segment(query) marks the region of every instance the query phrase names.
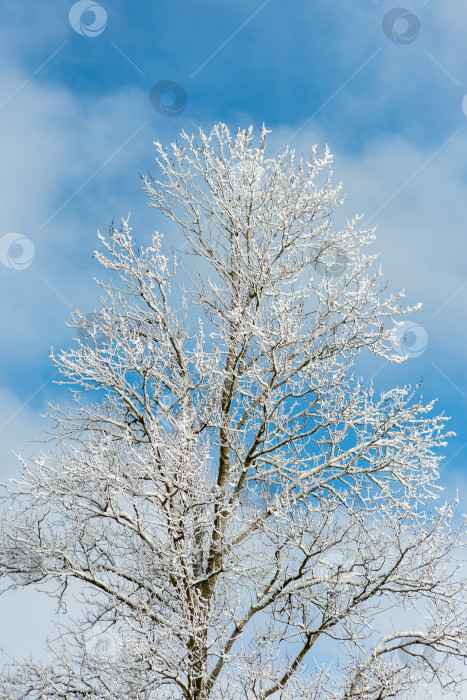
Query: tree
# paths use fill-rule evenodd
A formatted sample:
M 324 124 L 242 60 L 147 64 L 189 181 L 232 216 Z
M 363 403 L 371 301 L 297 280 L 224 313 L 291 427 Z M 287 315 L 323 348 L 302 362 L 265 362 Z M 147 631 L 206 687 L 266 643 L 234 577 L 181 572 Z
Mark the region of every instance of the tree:
M 433 680 L 460 693 L 454 661 L 466 658 L 465 582 L 460 575 L 457 553 L 464 544 L 465 528 L 452 525 L 453 505 L 437 505 L 439 449 L 446 444 L 445 416 L 432 416 L 434 400 L 424 405 L 417 388 L 392 388 L 379 395 L 355 375 L 355 360 L 366 351 L 399 363 L 403 359 L 395 347 L 399 318 L 414 309 L 400 307 L 401 294 L 387 295 L 373 257 L 362 252 L 374 240 L 374 230 L 355 230 L 358 217 L 336 232 L 331 217 L 339 203 L 340 186 L 331 186 L 330 152 L 297 161 L 289 149 L 275 158 L 266 157 L 266 130 L 256 139 L 251 127 L 232 136 L 222 123 L 197 140 L 183 132 L 170 153 L 156 142 L 160 179 L 143 178 L 152 205 L 185 231 L 187 251 L 164 257 L 158 232 L 145 249 L 133 243 L 128 219 L 100 240 L 104 250 L 94 255 L 108 273 L 99 312 L 86 316 L 76 311 L 77 344 L 51 357 L 73 393 L 72 409 L 50 406 L 53 422 L 51 450 L 22 463 L 21 478 L 3 486 L 0 534 L 0 574 L 4 589 L 35 585 L 58 597 L 59 607 L 73 591 L 81 602 L 81 615 L 59 628 L 59 638 L 50 645 L 51 660 L 8 663 L 0 681 L 0 698 L 262 699 L 375 700 L 406 697 Z M 174 282 L 185 287 L 178 308 L 172 304 Z M 382 624 L 390 610 L 400 611 L 390 630 Z M 187 270 L 178 262 L 191 255 L 196 263 Z

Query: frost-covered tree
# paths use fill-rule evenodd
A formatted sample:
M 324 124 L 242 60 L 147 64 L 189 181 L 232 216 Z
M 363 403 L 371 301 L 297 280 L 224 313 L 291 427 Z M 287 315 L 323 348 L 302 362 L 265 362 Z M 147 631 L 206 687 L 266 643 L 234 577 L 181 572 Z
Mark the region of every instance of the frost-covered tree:
M 298 160 L 290 149 L 275 158 L 267 157 L 265 128 L 256 140 L 252 128 L 231 134 L 222 123 L 197 139 L 184 133 L 169 152 L 156 142 L 159 176 L 143 178 L 151 204 L 185 232 L 185 248 L 172 257 L 163 256 L 160 233 L 155 233 L 146 249 L 135 246 L 127 219 L 100 239 L 102 249 L 95 257 L 106 270 L 101 308 L 90 316 L 75 312 L 76 344 L 52 357 L 73 394 L 71 408 L 50 406 L 53 424 L 50 449 L 23 463 L 19 478 L 3 486 L 0 528 L 0 580 L 4 591 L 34 584 L 63 603 L 73 593 L 82 613 L 62 625 L 45 661 L 8 661 L 0 680 L 0 698 L 231 700 L 276 698 L 295 700 L 379 700 L 408 697 L 433 681 L 460 693 L 455 670 L 467 654 L 466 584 L 459 573 L 458 556 L 465 532 L 452 524 L 452 506 L 437 504 L 439 451 L 447 436 L 444 416 L 432 416 L 433 402 L 424 404 L 415 388 L 392 388 L 379 395 L 355 373 L 355 360 L 366 351 L 399 363 L 404 358 L 394 349 L 402 316 L 413 309 L 400 307 L 400 296 L 387 294 L 373 256 L 363 254 L 374 238 L 373 230 L 356 230 L 357 217 L 336 231 L 331 218 L 340 201 L 340 186 L 331 186 L 330 153 Z

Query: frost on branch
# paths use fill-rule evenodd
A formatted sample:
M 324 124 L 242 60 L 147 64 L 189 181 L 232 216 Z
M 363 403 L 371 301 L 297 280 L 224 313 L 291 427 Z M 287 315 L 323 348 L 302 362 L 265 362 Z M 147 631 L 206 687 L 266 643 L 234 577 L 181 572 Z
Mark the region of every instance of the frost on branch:
M 266 157 L 266 130 L 255 140 L 252 128 L 232 135 L 222 123 L 197 139 L 184 133 L 168 152 L 156 143 L 159 176 L 143 180 L 152 205 L 184 230 L 187 248 L 180 260 L 162 254 L 162 235 L 154 234 L 148 247 L 140 248 L 133 241 L 128 219 L 104 238 L 96 258 L 108 272 L 100 310 L 86 316 L 75 313 L 76 346 L 51 357 L 73 394 L 72 408 L 50 407 L 54 422 L 51 449 L 23 465 L 17 480 L 3 486 L 0 528 L 0 579 L 3 591 L 33 584 L 56 595 L 61 606 L 73 589 L 82 603 L 82 616 L 60 627 L 47 662 L 9 660 L 0 679 L 0 698 L 57 698 L 213 700 L 246 699 L 381 700 L 406 697 L 435 680 L 446 689 L 461 689 L 451 663 L 466 656 L 465 586 L 455 555 L 464 544 L 464 530 L 452 530 L 452 506 L 437 506 L 440 450 L 446 443 L 445 420 L 410 387 L 389 389 L 380 396 L 353 373 L 354 358 L 366 351 L 399 363 L 403 358 L 392 350 L 394 322 L 413 309 L 400 307 L 401 294 L 388 295 L 366 247 L 374 240 L 373 231 L 357 231 L 358 217 L 336 232 L 331 220 L 341 189 L 331 185 L 330 153 L 298 160 L 289 149 L 275 159 Z M 180 309 L 170 303 L 181 280 L 185 288 Z M 391 630 L 383 623 L 394 610 Z

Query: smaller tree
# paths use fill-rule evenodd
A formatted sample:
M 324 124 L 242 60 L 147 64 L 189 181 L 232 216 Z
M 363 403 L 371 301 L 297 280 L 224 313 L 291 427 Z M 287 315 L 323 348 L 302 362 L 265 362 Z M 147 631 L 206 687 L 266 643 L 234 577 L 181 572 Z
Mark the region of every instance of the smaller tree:
M 400 295 L 387 295 L 365 249 L 374 232 L 355 230 L 356 218 L 336 232 L 330 222 L 341 188 L 331 186 L 330 154 L 296 162 L 293 150 L 267 159 L 265 128 L 256 145 L 252 128 L 231 135 L 224 124 L 196 139 L 184 133 L 170 155 L 156 143 L 161 179 L 144 178 L 151 204 L 184 230 L 189 251 L 200 264 L 186 273 L 161 252 L 161 235 L 154 234 L 148 247 L 140 249 L 133 242 L 128 220 L 104 238 L 96 259 L 114 275 L 103 286 L 102 308 L 88 317 L 76 312 L 77 346 L 52 356 L 75 400 L 70 410 L 52 406 L 54 447 L 23 465 L 20 478 L 3 487 L 0 529 L 0 576 L 5 589 L 54 584 L 60 605 L 73 585 L 82 604 L 82 616 L 61 629 L 51 662 L 25 661 L 6 668 L 0 680 L 0 698 L 184 700 L 246 699 L 382 700 L 408 697 L 433 679 L 460 696 L 462 676 L 454 674 L 453 660 L 466 658 L 467 624 L 465 589 L 456 557 L 466 530 L 451 530 L 452 505 L 438 506 L 440 449 L 448 436 L 443 415 L 432 416 L 433 402 L 425 404 L 412 388 L 392 388 L 379 395 L 354 374 L 354 359 L 366 351 L 399 363 L 403 359 L 394 349 L 398 318 L 414 309 L 400 307 Z M 173 279 L 187 285 L 179 310 L 171 306 Z M 396 611 L 391 632 L 381 623 L 390 610 Z

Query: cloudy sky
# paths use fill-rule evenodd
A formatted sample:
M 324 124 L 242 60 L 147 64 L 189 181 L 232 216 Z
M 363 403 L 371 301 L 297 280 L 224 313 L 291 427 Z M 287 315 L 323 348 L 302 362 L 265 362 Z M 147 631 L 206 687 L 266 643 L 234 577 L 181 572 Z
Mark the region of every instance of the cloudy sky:
M 462 0 L 408 0 L 402 9 L 385 0 L 292 0 L 159 1 L 155 3 L 132 3 L 127 0 L 94 2 L 3 0 L 0 27 L 0 330 L 0 478 L 14 476 L 17 466 L 12 450 L 27 456 L 36 449 L 28 440 L 42 436 L 44 400 L 65 400 L 63 391 L 52 382 L 54 371 L 48 359 L 50 349 L 70 344 L 73 332 L 65 325 L 73 308 L 92 313 L 100 297 L 91 279 L 100 272 L 91 257 L 97 243 L 96 233 L 131 212 L 135 237 L 144 244 L 155 227 L 164 232 L 164 225 L 148 207 L 138 174 L 154 170 L 154 139 L 169 144 L 183 128 L 190 132 L 222 120 L 230 127 L 266 124 L 270 130 L 271 153 L 287 143 L 306 155 L 316 142 L 320 153 L 327 142 L 335 156 L 334 174 L 347 194 L 341 218 L 364 214 L 363 224 L 378 225 L 376 250 L 392 291 L 405 287 L 407 303 L 423 302 L 423 309 L 415 314 L 405 348 L 410 357 L 401 367 L 379 361 L 368 362 L 365 370 L 379 388 L 422 381 L 423 398 L 439 397 L 438 407 L 452 417 L 450 427 L 458 433 L 446 449 L 442 478 L 449 496 L 459 487 L 461 504 L 467 511 L 466 444 L 467 379 L 465 369 L 467 285 L 466 187 L 467 175 L 467 7 Z M 0 643 L 19 654 L 40 650 L 52 607 L 29 594 L 0 598 Z

